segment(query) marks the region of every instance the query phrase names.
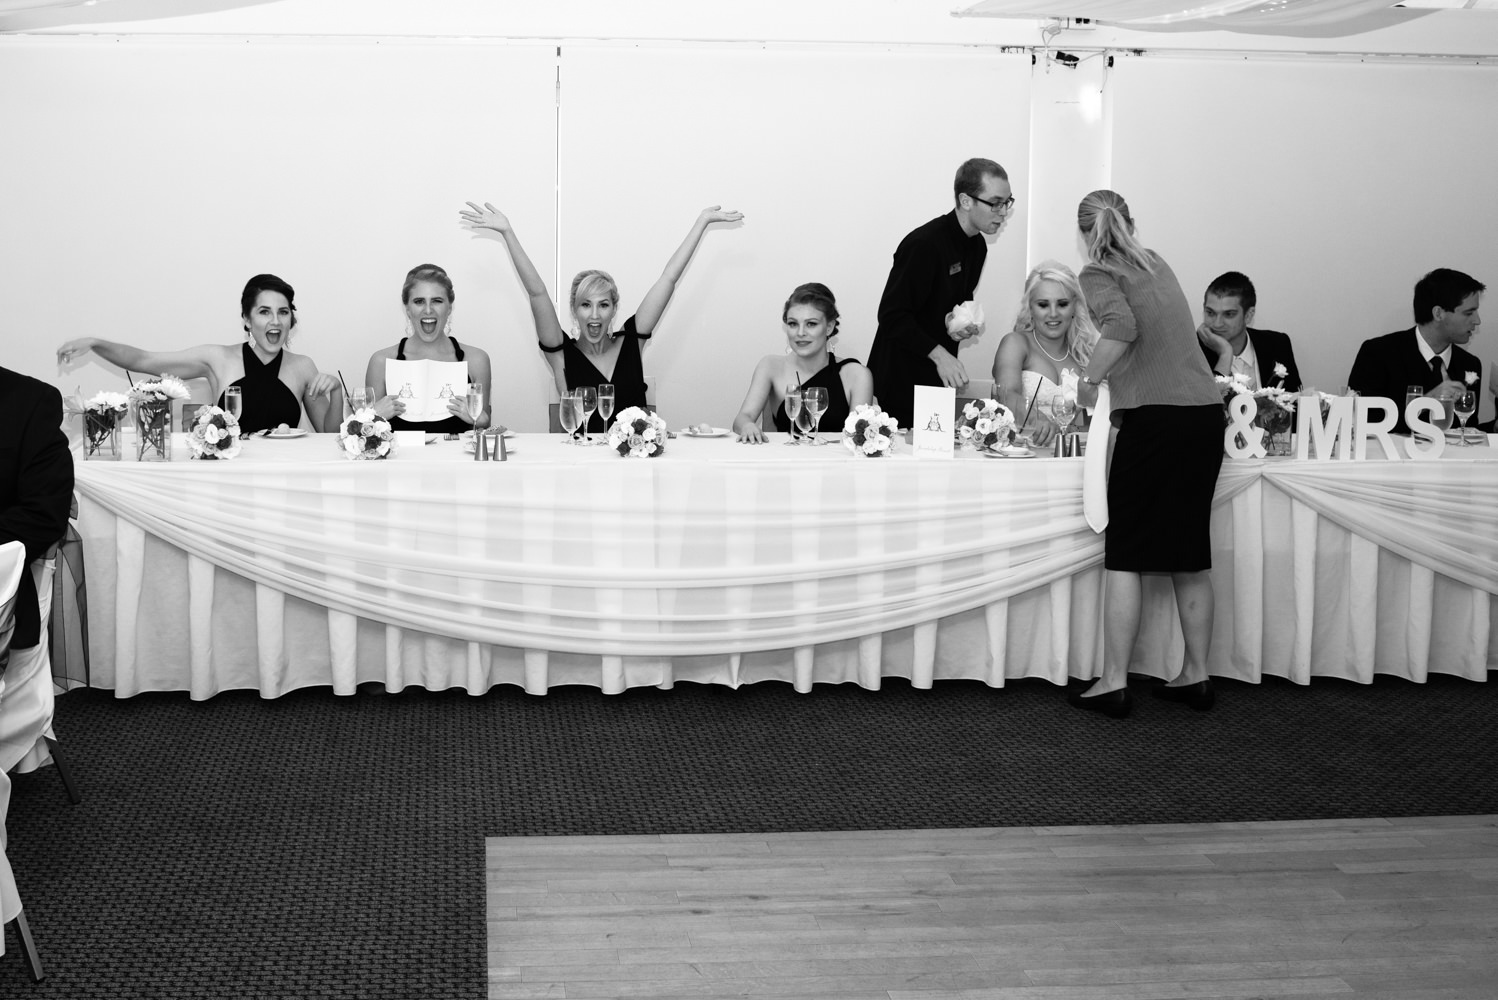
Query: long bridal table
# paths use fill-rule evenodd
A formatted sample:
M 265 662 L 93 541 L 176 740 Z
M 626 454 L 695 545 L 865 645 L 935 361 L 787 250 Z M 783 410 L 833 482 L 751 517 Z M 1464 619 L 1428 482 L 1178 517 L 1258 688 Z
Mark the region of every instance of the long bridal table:
M 315 684 L 349 695 L 362 682 L 481 693 L 500 683 L 542 694 L 555 684 L 589 684 L 609 692 L 685 680 L 733 685 L 775 679 L 807 691 L 814 682 L 854 682 L 873 689 L 888 675 L 928 687 L 934 680 L 1093 677 L 1101 667 L 1102 542 L 1081 516 L 1082 463 L 1074 459 L 1003 460 L 965 452 L 952 462 L 855 458 L 839 447 L 744 446 L 729 439 L 675 439 L 660 459 L 622 459 L 605 448 L 566 447 L 557 435 L 519 435 L 506 463 L 474 463 L 458 442 L 439 441 L 379 463 L 345 461 L 330 434 L 292 440 L 250 439 L 236 461 L 78 462 L 77 483 L 87 564 L 93 682 L 120 695 L 187 689 L 197 699 L 248 687 L 270 697 Z M 1268 673 L 1305 683 L 1314 675 L 1369 681 L 1376 672 L 1422 681 L 1430 670 L 1482 681 L 1498 662 L 1498 448 L 1449 449 L 1440 462 L 1226 461 L 1219 481 L 1212 527 L 1217 605 L 1211 672 L 1250 681 Z M 1181 640 L 1167 579 L 1150 579 L 1135 668 L 1163 675 L 1181 662 Z

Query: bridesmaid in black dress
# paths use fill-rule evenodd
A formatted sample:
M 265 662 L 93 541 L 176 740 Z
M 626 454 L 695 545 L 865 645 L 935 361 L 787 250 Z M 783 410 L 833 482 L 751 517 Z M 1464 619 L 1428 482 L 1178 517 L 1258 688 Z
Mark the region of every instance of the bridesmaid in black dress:
M 410 270 L 403 283 L 402 300 L 406 315 L 406 334 L 394 345 L 375 352 L 368 361 L 365 384 L 373 388 L 376 413 L 390 421 L 393 430 L 422 430 L 432 433 L 453 434 L 488 426 L 492 409 L 490 359 L 485 351 L 472 345 L 465 347 L 452 335 L 454 291 L 451 279 L 443 269 L 433 264 L 422 264 Z M 459 393 L 448 402 L 449 417 L 435 421 L 409 421 L 402 416 L 405 405 L 401 399 L 386 393 L 386 359 L 466 362 L 468 368 L 465 382 L 483 385 L 483 410 L 477 414 L 470 412 L 465 394 Z
M 573 279 L 569 300 L 574 336 L 565 335 L 543 280 L 519 243 L 508 219 L 489 203 L 481 207 L 469 201 L 469 209 L 460 211 L 461 224 L 465 229 L 494 231 L 502 237 L 529 301 L 540 346 L 552 368 L 559 392 L 602 384 L 615 385 L 616 413 L 630 406 L 645 407 L 646 395 L 641 349 L 652 334 L 708 225 L 718 222 L 739 222 L 743 214 L 713 206 L 702 211 L 686 237 L 631 317 L 617 330 L 613 329 L 619 300 L 618 288 L 611 276 L 600 270 L 583 270 Z M 602 433 L 607 427 L 595 412 L 587 429 L 589 433 Z
M 830 339 L 836 335 L 839 315 L 833 294 L 824 284 L 810 283 L 798 286 L 784 304 L 782 320 L 788 346 L 784 354 L 764 356 L 756 367 L 747 395 L 732 425 L 741 443 L 762 443 L 766 440 L 760 424 L 765 411 L 771 412 L 776 431 L 789 432 L 793 427 L 784 407 L 785 393 L 796 388 L 826 387 L 829 401 L 817 429 L 839 434 L 853 407 L 873 402 L 873 379 L 868 369 L 854 359 L 836 359 L 830 351 Z
M 91 352 L 128 371 L 172 375 L 181 379 L 206 379 L 217 406 L 224 407 L 223 390 L 231 385 L 243 388 L 240 427 L 244 433 L 274 429 L 283 424 L 293 429 L 303 425 L 303 409 L 313 430 L 324 432 L 336 431 L 342 415 L 342 395 L 338 378 L 319 371 L 312 359 L 285 349 L 297 321 L 292 286 L 273 274 L 261 274 L 250 279 L 241 295 L 241 310 L 246 341 L 235 345 L 200 345 L 179 351 L 156 352 L 95 338 L 78 338 L 59 347 L 58 361 L 65 363 Z

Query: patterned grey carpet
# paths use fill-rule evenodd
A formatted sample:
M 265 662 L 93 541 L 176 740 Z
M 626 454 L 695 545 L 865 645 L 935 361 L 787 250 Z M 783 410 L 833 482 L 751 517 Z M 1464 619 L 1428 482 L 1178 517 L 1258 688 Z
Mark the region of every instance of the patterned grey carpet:
M 74 692 L 59 700 L 57 723 L 85 800 L 70 806 L 53 769 L 15 777 L 8 849 L 49 974 L 39 986 L 25 978 L 13 928 L 0 967 L 0 996 L 51 998 L 239 997 L 484 998 L 483 840 L 486 836 L 951 827 L 1251 820 L 1498 813 L 1498 687 L 1440 678 L 1429 683 L 1221 684 L 1219 707 L 1207 715 L 1142 697 L 1132 719 L 1117 722 L 1068 708 L 1058 688 L 1032 681 L 997 690 L 958 681 L 920 692 L 897 680 L 878 692 L 824 685 L 808 696 L 769 683 L 735 691 L 687 685 L 610 697 L 591 689 L 560 689 L 540 699 L 503 687 L 482 698 L 416 691 L 338 698 L 317 689 L 270 701 L 239 692 L 196 704 L 183 695 L 151 695 L 120 701 L 103 692 Z

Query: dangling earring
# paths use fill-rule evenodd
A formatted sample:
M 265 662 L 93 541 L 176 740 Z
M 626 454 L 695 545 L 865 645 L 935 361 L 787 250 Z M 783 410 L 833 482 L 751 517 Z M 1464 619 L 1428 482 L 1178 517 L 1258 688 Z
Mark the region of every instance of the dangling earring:
M 254 341 L 249 324 L 244 324 L 245 338 L 245 343 L 253 345 Z
M 453 329 L 453 320 L 452 315 L 450 312 L 444 327 L 444 335 L 451 337 Z
M 414 336 L 414 328 L 409 314 L 406 314 L 404 323 L 405 331 L 405 336 L 408 338 Z

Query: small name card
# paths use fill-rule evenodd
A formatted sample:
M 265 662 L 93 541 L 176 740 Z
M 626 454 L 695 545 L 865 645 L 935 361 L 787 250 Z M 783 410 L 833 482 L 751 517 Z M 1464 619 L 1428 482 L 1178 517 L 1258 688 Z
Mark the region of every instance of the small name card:
M 914 454 L 919 458 L 941 458 L 950 459 L 954 458 L 955 406 L 956 394 L 954 388 L 916 385 L 914 389 L 913 423 L 912 444 Z

